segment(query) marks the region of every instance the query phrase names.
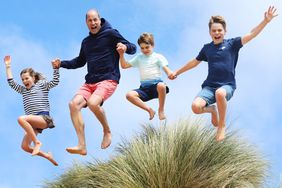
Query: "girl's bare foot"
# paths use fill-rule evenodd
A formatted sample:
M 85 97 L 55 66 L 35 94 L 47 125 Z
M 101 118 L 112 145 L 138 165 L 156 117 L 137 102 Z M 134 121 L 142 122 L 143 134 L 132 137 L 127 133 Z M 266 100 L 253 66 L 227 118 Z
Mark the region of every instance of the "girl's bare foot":
M 217 111 L 216 106 L 212 105 L 211 108 L 212 108 L 211 115 L 211 120 L 212 124 L 216 127 L 218 126 L 218 115 Z
M 33 151 L 31 155 L 33 156 L 38 154 L 40 150 L 41 145 L 42 145 L 40 141 L 37 141 L 34 146 Z
M 162 112 L 160 111 L 158 112 L 159 118 L 159 120 L 163 120 L 167 118 L 166 117 L 163 111 Z
M 109 132 L 105 133 L 104 132 L 103 140 L 101 146 L 102 149 L 105 149 L 110 146 L 111 142 L 111 133 Z
M 151 108 L 149 109 L 149 113 L 150 117 L 149 120 L 152 120 L 153 119 L 155 115 L 155 111 Z
M 51 152 L 47 152 L 46 159 L 48 159 L 53 165 L 58 166 L 58 164 L 53 158 L 53 156 Z
M 74 154 L 87 155 L 87 151 L 85 146 L 76 146 L 72 147 L 66 148 L 66 151 L 72 154 Z
M 218 127 L 216 136 L 216 140 L 219 142 L 225 139 L 225 127 Z

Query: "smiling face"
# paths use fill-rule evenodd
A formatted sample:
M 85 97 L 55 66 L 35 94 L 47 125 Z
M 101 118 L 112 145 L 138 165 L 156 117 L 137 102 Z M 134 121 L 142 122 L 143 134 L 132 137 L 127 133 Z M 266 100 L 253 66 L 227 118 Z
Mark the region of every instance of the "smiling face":
M 215 44 L 219 44 L 223 42 L 224 36 L 226 32 L 222 24 L 220 23 L 215 23 L 211 24 L 211 26 L 209 32 L 212 39 L 214 43 Z
M 34 85 L 35 79 L 35 78 L 31 76 L 29 72 L 24 72 L 26 73 L 22 73 L 21 76 L 22 82 L 27 89 L 29 89 Z
M 86 17 L 86 23 L 90 32 L 93 34 L 97 34 L 101 28 L 101 20 L 99 15 L 97 11 L 93 10 L 91 10 L 87 12 Z

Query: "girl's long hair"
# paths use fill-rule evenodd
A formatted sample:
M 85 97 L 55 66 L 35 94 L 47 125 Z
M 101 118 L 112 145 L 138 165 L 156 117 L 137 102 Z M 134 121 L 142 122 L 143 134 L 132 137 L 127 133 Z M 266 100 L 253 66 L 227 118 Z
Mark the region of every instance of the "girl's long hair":
M 42 80 L 46 79 L 41 73 L 37 72 L 36 72 L 31 68 L 26 68 L 21 71 L 20 76 L 25 73 L 29 73 L 31 77 L 34 77 L 35 79 L 34 83 L 36 83 L 40 80 Z

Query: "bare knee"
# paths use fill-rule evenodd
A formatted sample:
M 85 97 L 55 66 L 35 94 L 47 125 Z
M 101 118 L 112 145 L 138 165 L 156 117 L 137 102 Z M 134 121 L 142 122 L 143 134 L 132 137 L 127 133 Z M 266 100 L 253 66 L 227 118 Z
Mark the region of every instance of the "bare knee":
M 198 102 L 194 101 L 192 104 L 191 109 L 192 107 L 192 111 L 196 114 L 198 114 L 202 113 L 202 108 L 203 108 Z
M 76 102 L 72 100 L 72 101 L 69 102 L 69 107 L 70 111 L 76 111 L 80 110 L 79 107 L 79 106 Z
M 226 93 L 225 89 L 221 88 L 220 88 L 218 89 L 217 89 L 215 93 L 216 99 L 225 99 L 226 95 Z
M 158 92 L 162 92 L 166 91 L 166 85 L 162 82 L 161 82 L 157 84 L 157 90 Z
M 24 116 L 19 116 L 18 118 L 18 122 L 21 126 L 25 121 L 26 123 L 26 116 L 22 115 Z
M 21 148 L 25 151 L 31 153 L 32 149 L 30 147 L 27 143 L 22 143 Z
M 139 96 L 138 95 L 137 92 L 133 91 L 129 91 L 126 95 L 126 99 L 130 101 L 131 101 L 135 98 Z

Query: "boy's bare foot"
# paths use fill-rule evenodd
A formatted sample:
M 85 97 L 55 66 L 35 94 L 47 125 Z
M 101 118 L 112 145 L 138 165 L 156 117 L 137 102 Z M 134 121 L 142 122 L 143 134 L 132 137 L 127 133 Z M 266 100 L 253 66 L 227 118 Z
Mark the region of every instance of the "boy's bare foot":
M 76 146 L 72 147 L 66 148 L 66 151 L 72 154 L 74 154 L 87 155 L 87 151 L 85 146 Z
M 159 116 L 159 120 L 163 120 L 167 118 L 166 117 L 164 113 L 165 112 L 160 112 L 159 110 L 158 114 Z
M 105 149 L 110 146 L 111 142 L 111 133 L 109 132 L 105 133 L 104 134 L 103 139 L 101 144 L 101 148 L 104 149 Z
M 33 151 L 31 155 L 34 156 L 38 154 L 40 150 L 40 148 L 42 144 L 40 141 L 37 141 L 34 146 Z
M 154 110 L 150 108 L 149 110 L 149 114 L 150 116 L 149 120 L 152 120 L 153 119 L 155 115 L 155 111 Z
M 47 154 L 46 158 L 52 163 L 54 164 L 52 165 L 58 166 L 58 164 L 53 158 L 53 156 L 51 152 L 47 152 Z
M 216 127 L 218 126 L 218 115 L 217 111 L 216 106 L 212 105 L 211 107 L 212 109 L 211 116 L 211 120 L 212 124 Z
M 225 139 L 225 127 L 218 127 L 216 136 L 216 140 L 219 142 Z

